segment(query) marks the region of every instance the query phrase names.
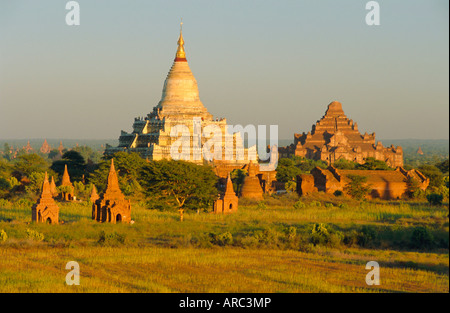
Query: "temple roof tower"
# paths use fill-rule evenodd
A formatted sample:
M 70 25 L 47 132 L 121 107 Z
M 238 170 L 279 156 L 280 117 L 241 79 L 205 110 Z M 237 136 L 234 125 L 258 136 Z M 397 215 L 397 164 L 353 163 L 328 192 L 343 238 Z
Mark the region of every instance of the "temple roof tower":
M 53 196 L 54 197 L 58 195 L 58 191 L 55 183 L 54 177 L 52 175 L 50 186 L 50 190 Z
M 62 191 L 62 195 L 63 199 L 67 201 L 71 201 L 74 200 L 74 187 L 70 180 L 70 178 L 67 167 L 67 165 L 66 163 L 62 179 L 61 184 L 60 186 L 65 187 L 68 189 L 66 191 Z
M 109 171 L 107 182 L 105 194 L 104 193 L 103 198 L 118 200 L 123 200 L 126 198 L 125 197 L 121 191 L 119 185 L 118 177 L 115 168 L 114 163 L 114 159 L 111 159 L 111 163 L 110 172 Z
M 121 191 L 119 185 L 118 177 L 114 165 L 113 159 L 111 159 L 111 165 L 105 193 L 100 196 L 93 204 L 92 209 L 92 218 L 100 222 L 109 222 L 113 223 L 120 222 L 131 222 L 131 205 L 130 201 L 125 199 L 125 197 Z M 92 191 L 94 192 L 95 185 Z
M 93 183 L 92 188 L 90 198 L 91 203 L 93 203 L 100 198 L 99 197 L 99 196 L 96 188 L 94 184 Z
M 32 208 L 32 221 L 36 222 L 59 223 L 59 208 L 54 200 L 52 196 L 51 187 L 49 183 L 48 176 L 46 171 L 43 184 L 42 191 L 41 195 L 37 202 Z
M 362 164 L 369 157 L 386 162 L 389 166 L 394 167 L 403 166 L 403 151 L 401 147 L 384 147 L 380 141 L 376 142 L 375 137 L 375 133 L 369 134 L 359 132 L 357 123 L 347 117 L 342 108 L 342 104 L 337 101 L 333 101 L 328 106 L 324 116 L 313 125 L 310 132 L 301 134 L 294 134 L 294 144 L 290 147 L 280 148 L 280 154 L 282 158 L 292 154 L 310 159 L 321 160 L 329 164 L 332 164 L 340 159 L 344 159 L 350 161 Z
M 238 198 L 235 193 L 231 179 L 230 174 L 228 174 L 225 190 L 225 193 L 218 199 L 214 202 L 214 206 L 213 207 L 214 213 L 218 214 L 222 214 L 233 213 L 237 211 L 238 207 Z
M 73 187 L 72 182 L 71 184 L 70 177 L 68 171 L 67 165 L 66 163 L 62 179 L 61 186 L 68 186 Z
M 40 150 L 41 153 L 46 154 L 50 153 L 51 149 L 51 148 L 46 139 L 45 138 L 44 142 L 41 147 Z

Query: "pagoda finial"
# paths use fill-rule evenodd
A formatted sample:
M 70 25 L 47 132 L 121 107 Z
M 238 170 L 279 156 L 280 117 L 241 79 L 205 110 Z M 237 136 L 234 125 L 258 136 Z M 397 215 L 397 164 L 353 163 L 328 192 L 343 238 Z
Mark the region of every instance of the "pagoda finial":
M 107 185 L 106 190 L 106 192 L 114 192 L 120 190 L 119 185 L 117 173 L 116 174 L 114 163 L 114 159 L 111 159 L 111 164 L 110 171 L 108 175 Z
M 183 23 L 181 18 L 180 27 L 180 36 L 178 42 L 178 47 L 177 49 L 175 61 L 186 61 L 186 56 L 184 48 L 184 40 L 182 34 L 182 27 Z
M 41 198 L 52 198 L 51 190 L 50 189 L 50 185 L 48 179 L 48 174 L 49 173 L 45 172 L 45 175 L 42 188 Z

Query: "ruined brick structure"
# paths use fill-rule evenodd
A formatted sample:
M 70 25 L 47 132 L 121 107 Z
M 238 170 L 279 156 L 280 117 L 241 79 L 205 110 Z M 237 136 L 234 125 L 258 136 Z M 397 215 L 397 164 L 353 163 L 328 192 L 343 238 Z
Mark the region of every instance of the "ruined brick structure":
M 350 120 L 345 115 L 340 102 L 335 101 L 329 104 L 324 116 L 313 126 L 311 132 L 294 135 L 294 142 L 291 146 L 279 148 L 279 153 L 280 157 L 288 157 L 294 155 L 311 159 L 324 161 L 330 165 L 341 159 L 343 159 L 361 164 L 365 163 L 365 160 L 370 157 L 379 160 L 384 161 L 391 167 L 403 166 L 403 151 L 401 147 L 397 146 L 384 147 L 380 141 L 375 142 L 375 133 L 362 135 L 358 130 L 357 123 Z
M 61 191 L 61 196 L 63 200 L 68 201 L 73 201 L 74 199 L 74 187 L 70 180 L 70 178 L 67 167 L 67 163 L 65 166 L 65 167 L 60 187 L 64 187 L 65 191 Z
M 57 197 L 58 193 L 58 192 L 55 182 L 54 178 L 52 175 L 50 186 L 50 190 L 52 194 L 53 197 Z
M 90 198 L 90 202 L 93 203 L 100 198 L 99 196 L 96 188 L 95 185 L 92 185 L 92 188 Z
M 111 160 L 111 165 L 105 193 L 100 196 L 93 204 L 92 209 L 92 218 L 99 222 L 108 222 L 113 223 L 122 222 L 131 223 L 131 205 L 130 201 L 125 199 L 125 197 L 121 191 L 119 185 L 117 174 L 115 170 L 113 158 Z
M 393 199 L 399 199 L 405 196 L 407 189 L 407 181 L 408 177 L 414 178 L 419 184 L 420 189 L 425 190 L 429 184 L 429 180 L 419 171 L 415 169 L 408 171 L 399 166 L 396 170 L 345 170 L 337 169 L 330 165 L 327 169 L 317 167 L 312 170 L 310 174 L 297 175 L 297 192 L 301 195 L 309 194 L 315 192 L 321 191 L 332 194 L 337 190 L 344 191 L 345 186 L 349 181 L 348 175 L 355 175 L 368 177 L 366 184 L 370 186 L 371 190 L 368 198 Z
M 277 183 L 276 178 L 276 170 L 270 171 L 263 171 L 259 170 L 259 166 L 257 164 L 255 167 L 257 170 L 255 174 L 259 179 L 261 188 L 262 188 L 264 193 L 271 194 L 276 191 L 275 184 Z M 244 170 L 248 172 L 249 164 L 241 165 L 236 165 L 230 164 L 226 162 L 214 162 L 213 169 L 215 173 L 218 177 L 222 179 L 226 179 L 231 172 L 238 169 Z
M 43 184 L 41 196 L 37 201 L 37 203 L 32 206 L 32 222 L 56 224 L 59 223 L 59 208 L 52 196 L 49 183 L 48 178 L 47 172 L 46 172 Z
M 235 193 L 233 187 L 232 181 L 231 180 L 230 175 L 228 175 L 226 185 L 225 193 L 218 199 L 214 202 L 213 211 L 216 214 L 225 214 L 237 212 L 238 206 L 238 198 Z
M 243 184 L 240 197 L 242 198 L 246 198 L 259 200 L 263 200 L 263 190 L 261 186 L 260 180 L 257 174 L 259 171 L 259 165 L 252 162 L 250 162 L 248 166 L 248 172 Z

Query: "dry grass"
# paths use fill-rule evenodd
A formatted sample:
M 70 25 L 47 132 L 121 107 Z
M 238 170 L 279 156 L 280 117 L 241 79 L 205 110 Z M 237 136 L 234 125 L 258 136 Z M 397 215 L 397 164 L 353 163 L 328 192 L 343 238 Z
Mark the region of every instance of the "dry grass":
M 201 242 L 211 233 L 231 232 L 234 239 L 249 233 L 272 228 L 280 235 L 287 226 L 296 227 L 300 238 L 313 223 L 327 223 L 344 231 L 354 229 L 359 225 L 372 225 L 386 228 L 392 233 L 409 234 L 410 229 L 418 225 L 427 225 L 437 234 L 448 236 L 448 207 L 431 208 L 426 205 L 395 203 L 348 203 L 347 207 L 325 206 L 329 199 L 306 199 L 305 202 L 319 200 L 323 203 L 320 207 L 307 206 L 302 209 L 294 209 L 295 198 L 266 199 L 266 207 L 250 202 L 240 206 L 237 214 L 224 216 L 204 213 L 186 213 L 184 222 L 178 222 L 178 212 L 161 212 L 148 210 L 135 203 L 133 207 L 133 225 L 121 224 L 101 224 L 90 220 L 91 206 L 79 204 L 61 204 L 60 219 L 66 223 L 60 225 L 30 224 L 31 211 L 29 206 L 16 204 L 0 206 L 0 229 L 4 229 L 8 235 L 7 241 L 0 244 L 0 292 L 449 292 L 449 264 L 448 247 L 431 250 L 416 251 L 409 249 L 347 247 L 343 245 L 334 247 L 316 246 L 306 252 L 295 245 L 270 245 L 251 247 L 206 245 Z M 379 262 L 381 269 L 381 286 L 367 286 L 365 264 L 372 260 Z M 81 286 L 67 286 L 65 264 L 71 260 L 80 263 Z M 97 244 L 101 231 L 123 235 L 126 243 L 113 243 L 108 246 Z M 41 243 L 25 237 L 28 227 L 43 234 L 46 238 Z M 387 243 L 400 246 L 397 242 L 401 236 L 395 237 Z
M 371 258 L 364 254 L 349 252 L 341 254 L 337 251 L 328 251 L 328 255 L 276 250 L 248 250 L 236 248 L 205 249 L 131 248 L 89 247 L 70 249 L 44 247 L 40 249 L 1 249 L 0 278 L 0 292 L 7 292 L 448 292 L 448 275 L 441 274 L 426 270 L 405 268 L 388 259 L 380 261 L 381 271 L 381 286 L 367 286 L 365 282 L 365 262 Z M 73 260 L 77 261 L 80 265 L 81 286 L 65 286 L 65 263 Z M 421 257 L 421 265 L 430 262 L 448 266 L 448 260 L 432 254 L 427 257 Z

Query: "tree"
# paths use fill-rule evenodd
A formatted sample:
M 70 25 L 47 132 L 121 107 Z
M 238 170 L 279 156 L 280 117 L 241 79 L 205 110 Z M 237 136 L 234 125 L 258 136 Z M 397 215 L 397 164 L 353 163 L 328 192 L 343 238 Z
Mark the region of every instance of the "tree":
M 417 169 L 424 175 L 428 178 L 430 179 L 429 189 L 431 186 L 431 188 L 435 187 L 437 190 L 442 184 L 443 186 L 443 175 L 441 171 L 435 166 L 431 165 L 422 165 Z
M 444 197 L 440 194 L 432 193 L 426 196 L 428 202 L 432 205 L 441 205 Z
M 19 156 L 14 162 L 14 168 L 15 172 L 22 176 L 30 176 L 34 172 L 44 172 L 49 170 L 49 164 L 45 160 L 45 159 L 38 155 L 34 153 L 30 154 Z
M 414 177 L 410 176 L 408 176 L 406 180 L 406 193 L 408 197 L 412 199 L 417 197 L 418 194 L 420 190 L 420 184 Z
M 338 159 L 333 165 L 335 168 L 345 170 L 351 170 L 356 168 L 359 164 L 351 161 L 345 160 L 347 159 Z
M 294 161 L 295 165 L 301 172 L 302 173 L 310 173 L 310 171 L 316 167 L 322 168 L 324 169 L 328 167 L 327 163 L 321 160 L 317 160 L 307 159 L 303 157 L 295 156 L 291 158 Z
M 296 168 L 294 160 L 287 158 L 283 158 L 278 161 L 276 179 L 280 182 L 284 182 L 293 181 L 296 177 L 297 175 L 301 174 L 301 170 L 297 167 Z
M 233 183 L 233 187 L 236 194 L 240 194 L 240 191 L 243 185 L 246 175 L 247 171 L 242 169 L 234 169 L 230 174 L 231 179 Z
M 185 161 L 165 160 L 148 162 L 141 171 L 141 183 L 152 208 L 163 209 L 171 208 L 179 210 L 180 216 L 180 220 L 183 220 L 183 214 L 186 209 L 205 209 L 211 207 L 215 198 L 217 197 L 218 191 L 216 187 L 217 183 L 217 178 L 211 167 L 207 165 L 198 165 Z
M 448 176 L 449 170 L 449 159 L 447 159 L 443 161 L 438 163 L 435 165 L 443 174 L 447 174 Z
M 364 198 L 370 191 L 371 189 L 369 185 L 367 185 L 367 178 L 366 176 L 354 175 L 346 175 L 349 180 L 349 182 L 344 186 L 344 191 L 353 198 L 360 200 Z
M 7 179 L 10 177 L 13 171 L 13 165 L 5 159 L 1 158 L 0 159 L 0 177 Z
M 295 192 L 297 188 L 297 183 L 294 181 L 289 181 L 285 183 L 285 190 L 288 192 Z
M 5 159 L 10 160 L 11 160 L 11 148 L 9 144 L 5 142 L 3 150 L 3 155 Z
M 86 165 L 85 160 L 82 155 L 78 151 L 70 150 L 63 154 L 61 160 L 57 160 L 53 161 L 51 168 L 53 170 L 57 173 L 62 177 L 64 170 L 66 164 L 67 166 L 69 175 L 72 180 L 81 180 L 83 176 L 87 172 L 85 171 Z
M 99 163 L 98 168 L 94 172 L 89 174 L 88 181 L 96 186 L 99 192 L 104 191 L 106 187 L 106 183 L 111 164 L 110 158 L 114 158 L 114 164 L 118 174 L 119 186 L 125 195 L 138 195 L 142 188 L 139 182 L 139 175 L 145 164 L 147 164 L 146 160 L 136 153 L 118 152 L 113 155 L 106 157 Z
M 379 160 L 377 160 L 371 157 L 370 157 L 366 159 L 364 164 L 359 164 L 357 165 L 357 169 L 368 170 L 392 170 L 386 163 L 386 162 Z
M 79 153 L 86 160 L 90 159 L 91 160 L 95 163 L 99 163 L 102 157 L 101 153 L 98 152 L 93 150 L 91 147 L 87 146 L 79 146 L 73 148 L 72 151 L 75 151 Z

